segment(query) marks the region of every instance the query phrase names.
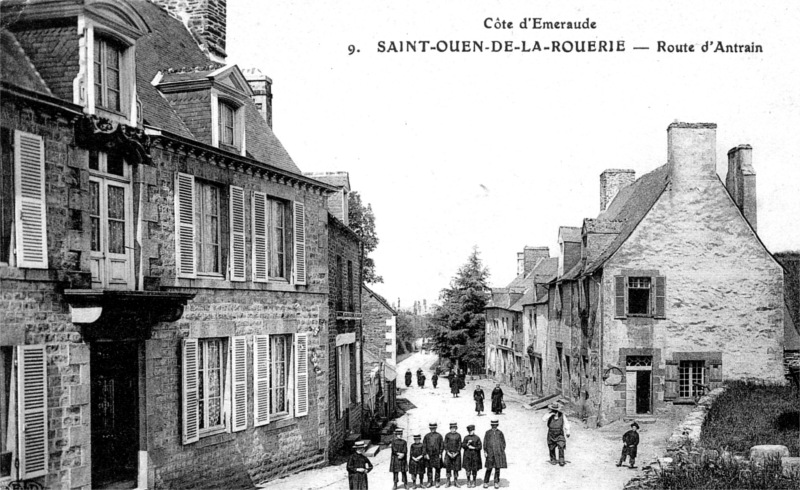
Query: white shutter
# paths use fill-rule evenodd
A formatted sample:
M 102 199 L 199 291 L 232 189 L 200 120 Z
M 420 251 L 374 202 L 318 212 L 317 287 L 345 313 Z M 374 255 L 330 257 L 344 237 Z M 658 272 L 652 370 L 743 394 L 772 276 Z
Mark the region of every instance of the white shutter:
M 18 374 L 18 430 L 19 440 L 18 457 L 20 465 L 20 479 L 25 480 L 45 475 L 48 471 L 48 432 L 47 409 L 47 376 L 45 346 L 41 345 L 17 346 Z
M 355 349 L 356 374 L 357 382 L 357 402 L 360 403 L 362 402 L 362 376 L 361 353 L 361 341 L 354 343 Z
M 245 281 L 246 257 L 245 230 L 244 192 L 241 187 L 234 186 L 230 186 L 230 235 L 231 239 L 230 248 L 230 281 Z
M 306 244 L 304 203 L 298 202 L 294 202 L 294 259 L 293 263 L 294 277 L 294 284 L 306 285 L 306 253 L 305 248 Z
M 195 187 L 194 176 L 182 173 L 177 173 L 175 187 L 175 214 L 176 256 L 177 276 L 183 278 L 196 278 L 195 244 L 194 200 Z
M 267 227 L 268 205 L 266 193 L 254 192 L 252 203 L 252 269 L 252 280 L 255 282 L 267 282 L 268 278 L 268 234 Z
M 247 428 L 247 385 L 246 360 L 247 344 L 245 336 L 236 336 L 231 339 L 232 360 L 231 367 L 232 391 L 232 432 L 240 431 Z
M 308 333 L 304 334 L 296 334 L 295 339 L 295 415 L 296 417 L 308 415 L 309 382 L 308 377 Z
M 14 154 L 15 164 L 15 180 L 16 200 L 15 205 L 16 241 L 16 258 L 18 267 L 48 269 L 46 220 L 44 145 L 43 140 L 40 136 L 15 130 Z
M 270 416 L 269 403 L 269 380 L 270 376 L 269 353 L 269 335 L 255 335 L 254 340 L 253 373 L 254 373 L 254 426 L 261 426 L 269 423 Z
M 198 364 L 199 360 L 198 351 L 198 339 L 183 339 L 182 344 L 182 415 L 182 442 L 184 445 L 199 441 L 198 395 Z

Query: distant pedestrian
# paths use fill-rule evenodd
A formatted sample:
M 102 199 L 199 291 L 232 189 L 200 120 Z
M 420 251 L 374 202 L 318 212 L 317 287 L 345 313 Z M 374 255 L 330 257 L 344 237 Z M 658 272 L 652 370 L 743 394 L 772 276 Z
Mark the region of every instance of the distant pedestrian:
M 638 446 L 640 440 L 638 432 L 639 424 L 635 421 L 631 423 L 631 430 L 627 431 L 622 437 L 623 443 L 622 453 L 619 461 L 616 466 L 622 466 L 627 456 L 630 458 L 630 468 L 635 468 L 635 460 L 637 456 Z
M 424 388 L 426 377 L 422 372 L 418 377 L 418 383 L 420 388 Z
M 564 467 L 565 463 L 564 455 L 566 446 L 566 440 L 570 435 L 570 423 L 562 411 L 561 405 L 558 402 L 547 405 L 550 411 L 543 416 L 542 420 L 546 422 L 548 427 L 547 443 L 550 457 L 550 463 L 554 465 L 557 464 Z M 556 449 L 558 449 L 558 460 L 556 460 Z
M 499 383 L 497 383 L 491 394 L 492 402 L 492 412 L 496 414 L 501 414 L 503 410 L 505 405 L 503 399 L 504 395 Z
M 411 386 L 412 380 L 412 374 L 409 368 L 406 372 L 405 375 L 405 384 L 407 388 Z
M 504 434 L 498 429 L 499 421 L 497 419 L 490 421 L 491 429 L 485 433 L 483 441 L 483 447 L 484 451 L 486 472 L 485 471 L 483 488 L 488 488 L 488 481 L 494 468 L 494 488 L 499 488 L 500 472 L 500 468 L 507 468 L 507 461 L 505 452 L 506 444 Z
M 408 452 L 407 443 L 403 438 L 403 429 L 397 428 L 395 431 L 395 438 L 391 444 L 391 451 L 390 470 L 393 474 L 394 489 L 397 490 L 398 480 L 398 474 L 402 472 L 402 477 L 404 488 L 407 488 L 407 466 Z
M 350 490 L 368 490 L 368 481 L 367 474 L 372 470 L 373 466 L 369 460 L 364 454 L 366 447 L 366 441 L 357 441 L 354 445 L 355 453 L 351 455 L 346 466 L 348 474 L 349 486 Z
M 477 385 L 474 391 L 473 396 L 475 403 L 475 409 L 479 417 L 484 410 L 484 402 L 485 396 L 483 391 L 480 385 Z
M 424 447 L 421 441 L 421 434 L 414 434 L 414 443 L 410 446 L 409 460 L 409 464 L 408 468 L 411 475 L 413 488 L 417 489 L 417 477 L 419 477 L 419 484 L 422 488 L 425 473 L 427 468 L 425 456 Z
M 451 371 L 448 378 L 449 384 L 451 391 L 452 397 L 458 397 L 460 389 L 459 385 L 460 383 L 457 373 L 455 371 Z
M 465 436 L 462 442 L 462 446 L 464 450 L 463 455 L 463 466 L 467 475 L 467 487 L 472 488 L 476 487 L 477 472 L 482 468 L 481 454 L 482 446 L 480 438 L 474 433 L 475 425 L 468 425 L 467 428 L 469 434 Z
M 466 376 L 463 370 L 459 370 L 459 389 L 465 389 L 466 385 Z
M 438 372 L 434 371 L 433 375 L 432 376 L 432 384 L 434 389 L 437 388 L 438 381 L 439 375 L 438 377 Z
M 443 437 L 436 431 L 437 427 L 437 423 L 433 422 L 429 424 L 430 431 L 423 439 L 423 443 L 427 468 L 428 483 L 427 487 L 430 488 L 434 482 L 437 488 L 439 487 L 442 464 L 442 454 L 444 450 L 444 444 Z M 435 480 L 434 477 L 434 469 L 435 471 Z
M 457 431 L 457 423 L 450 423 L 450 431 L 444 436 L 444 451 L 443 460 L 446 471 L 447 480 L 446 487 L 450 487 L 451 476 L 451 472 L 453 477 L 455 487 L 461 487 L 458 483 L 458 473 L 461 468 L 461 448 L 462 440 L 461 436 Z

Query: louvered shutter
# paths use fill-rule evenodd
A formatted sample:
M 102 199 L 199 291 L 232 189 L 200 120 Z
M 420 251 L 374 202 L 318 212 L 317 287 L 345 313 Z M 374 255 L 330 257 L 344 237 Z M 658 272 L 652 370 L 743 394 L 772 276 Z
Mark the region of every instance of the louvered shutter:
M 20 467 L 20 478 L 24 480 L 46 475 L 48 470 L 47 372 L 46 365 L 45 346 L 41 345 L 17 346 L 18 374 L 18 429 L 19 441 L 18 456 Z
M 198 339 L 183 339 L 182 344 L 182 418 L 182 442 L 184 445 L 199 441 L 198 395 L 198 364 L 199 360 L 198 351 Z
M 654 310 L 656 318 L 665 318 L 665 307 L 666 285 L 665 287 L 666 278 L 663 276 L 658 276 L 654 278 L 655 288 L 655 308 Z
M 255 282 L 267 282 L 268 278 L 268 233 L 267 228 L 268 204 L 266 194 L 259 192 L 253 192 L 252 209 L 252 280 Z
M 625 276 L 614 276 L 615 284 L 615 318 L 626 318 L 626 308 L 625 301 L 626 297 Z
M 177 173 L 175 186 L 176 254 L 177 277 L 186 278 L 196 278 L 195 244 L 194 200 L 195 187 L 194 176 L 182 173 Z
M 247 428 L 247 376 L 246 369 L 247 365 L 246 360 L 247 344 L 245 336 L 236 336 L 231 338 L 232 364 L 231 362 L 232 395 L 232 432 L 240 431 Z
M 308 415 L 309 384 L 308 373 L 308 334 L 297 334 L 295 337 L 295 417 Z
M 357 402 L 360 403 L 362 402 L 362 375 L 361 352 L 361 343 L 359 342 L 354 343 L 356 351 L 355 350 L 356 373 L 357 381 L 356 385 L 357 393 Z
M 15 160 L 15 178 L 16 202 L 15 208 L 17 267 L 48 269 L 46 220 L 44 145 L 43 140 L 40 136 L 15 130 L 14 156 Z
M 665 385 L 664 400 L 674 400 L 678 395 L 678 366 L 677 361 L 666 360 L 665 379 Z
M 294 202 L 294 260 L 293 264 L 294 276 L 294 283 L 300 285 L 306 285 L 306 253 L 305 248 L 306 244 L 305 227 L 305 220 L 304 203 L 298 202 Z
M 231 232 L 230 257 L 230 281 L 245 281 L 246 256 L 245 227 L 244 192 L 242 187 L 230 186 L 230 228 Z
M 254 426 L 259 426 L 268 424 L 270 420 L 269 399 L 269 380 L 270 376 L 269 353 L 269 335 L 255 335 L 254 340 L 253 373 L 254 373 Z

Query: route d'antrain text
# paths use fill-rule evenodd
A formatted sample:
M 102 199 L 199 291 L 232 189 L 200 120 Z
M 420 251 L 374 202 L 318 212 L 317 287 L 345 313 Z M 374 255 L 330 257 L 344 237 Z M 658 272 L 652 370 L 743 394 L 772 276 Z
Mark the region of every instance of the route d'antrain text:
M 583 53 L 625 52 L 625 40 L 557 41 L 544 42 L 534 41 L 467 41 L 445 40 L 434 41 L 424 40 L 416 41 L 377 41 L 377 53 L 419 53 L 434 52 L 445 53 L 449 52 L 458 53 L 478 53 L 487 52 L 491 53 L 536 52 Z

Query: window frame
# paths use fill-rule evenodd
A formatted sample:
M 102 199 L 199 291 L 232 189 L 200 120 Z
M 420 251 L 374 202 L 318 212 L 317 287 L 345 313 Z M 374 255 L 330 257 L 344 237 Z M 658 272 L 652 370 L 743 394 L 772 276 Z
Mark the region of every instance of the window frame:
M 654 293 L 653 288 L 654 285 L 651 276 L 626 276 L 626 309 L 627 316 L 634 317 L 653 317 L 652 304 L 652 299 L 651 295 Z M 631 295 L 632 291 L 647 291 L 647 298 L 644 304 L 645 308 L 645 312 L 631 312 L 632 299 Z M 646 282 L 646 287 L 643 286 Z
M 108 111 L 122 114 L 122 109 L 123 105 L 122 98 L 122 59 L 126 48 L 113 38 L 105 35 L 95 36 L 93 40 L 94 41 L 92 63 L 94 78 L 93 82 L 94 88 L 94 101 L 95 107 Z M 117 80 L 117 89 L 111 88 L 108 78 L 110 71 L 115 71 Z M 109 60 L 108 55 L 109 49 L 116 53 L 116 66 L 112 67 L 108 65 Z M 110 105 L 109 96 L 110 91 L 117 92 L 116 108 Z M 98 80 L 98 67 L 99 69 L 100 80 Z
M 198 412 L 198 431 L 201 438 L 206 436 L 228 431 L 229 426 L 226 402 L 226 389 L 229 389 L 228 382 L 229 367 L 227 360 L 227 339 L 222 337 L 215 337 L 198 339 L 198 364 L 197 368 L 198 398 L 197 408 Z M 208 389 L 203 389 L 207 382 L 208 368 L 202 364 L 207 365 L 208 357 L 208 346 L 212 343 L 218 343 L 219 396 L 214 397 L 219 399 L 220 413 L 220 424 L 203 427 L 203 422 L 207 423 L 208 413 Z M 201 404 L 205 404 L 206 409 L 201 411 Z
M 235 153 L 242 155 L 246 155 L 246 132 L 245 109 L 244 102 L 217 87 L 211 87 L 211 142 L 212 146 Z M 223 130 L 222 111 L 223 107 L 231 111 L 232 121 L 232 143 L 223 140 L 222 128 Z
M 294 381 L 295 377 L 294 368 L 294 352 L 295 334 L 269 334 L 269 420 L 273 421 L 292 418 L 294 417 Z M 277 339 L 284 339 L 285 361 L 285 384 L 281 387 L 285 390 L 284 397 L 284 401 L 286 406 L 286 410 L 276 411 L 275 397 L 274 394 L 280 387 L 273 386 L 276 379 L 276 359 L 274 346 Z
M 223 202 L 226 198 L 223 185 L 201 179 L 194 178 L 194 199 L 193 208 L 195 227 L 195 235 L 194 239 L 195 247 L 195 271 L 198 278 L 224 279 L 224 270 L 223 251 L 225 244 L 223 226 L 224 217 L 223 212 Z M 215 189 L 217 193 L 216 204 L 216 215 L 210 215 L 216 218 L 217 240 L 216 244 L 204 242 L 205 232 L 205 223 L 207 216 L 204 196 L 206 189 Z M 204 247 L 209 244 L 217 248 L 216 258 L 217 264 L 217 270 L 213 271 L 204 270 Z
M 74 85 L 74 102 L 85 106 L 90 114 L 102 113 L 104 117 L 136 127 L 142 121 L 135 101 L 136 95 L 135 34 L 131 31 L 123 34 L 118 27 L 112 27 L 104 25 L 94 18 L 87 16 L 85 20 L 87 28 L 87 38 L 85 50 L 85 61 L 84 74 L 80 74 Z M 96 104 L 95 55 L 95 39 L 116 45 L 119 55 L 119 89 L 120 105 L 119 110 Z
M 611 276 L 613 298 L 612 309 L 614 318 L 624 320 L 628 318 L 636 318 L 665 319 L 667 311 L 666 301 L 667 297 L 667 291 L 666 276 L 661 274 L 656 270 L 624 270 L 618 274 Z M 630 308 L 631 301 L 630 295 L 631 289 L 642 290 L 646 288 L 631 287 L 631 281 L 647 279 L 649 281 L 647 305 L 647 313 L 631 313 Z
M 706 385 L 708 365 L 705 359 L 687 359 L 678 361 L 677 373 L 678 377 L 677 390 L 677 400 L 681 401 L 692 400 L 698 395 L 698 388 L 694 386 L 697 378 L 697 370 L 699 370 L 699 384 Z M 686 384 L 684 382 L 685 378 Z
M 289 248 L 289 240 L 288 238 L 290 230 L 289 226 L 290 221 L 287 218 L 287 211 L 289 207 L 288 201 L 267 195 L 267 227 L 268 281 L 284 281 L 288 283 L 290 281 L 289 272 L 290 268 L 287 259 Z M 275 222 L 273 211 L 273 206 L 280 206 L 282 213 L 279 221 L 282 226 L 278 226 Z M 276 243 L 282 243 L 282 251 L 273 253 Z M 273 271 L 275 267 L 279 267 L 283 270 L 280 275 L 273 275 Z M 277 230 L 280 230 L 280 240 L 276 239 Z
M 15 215 L 15 181 L 14 130 L 6 127 L 0 127 L 0 266 L 14 266 L 14 256 L 13 252 L 15 245 L 14 241 Z M 7 250 L 2 244 L 7 240 Z M 3 238 L 7 232 L 7 239 Z

